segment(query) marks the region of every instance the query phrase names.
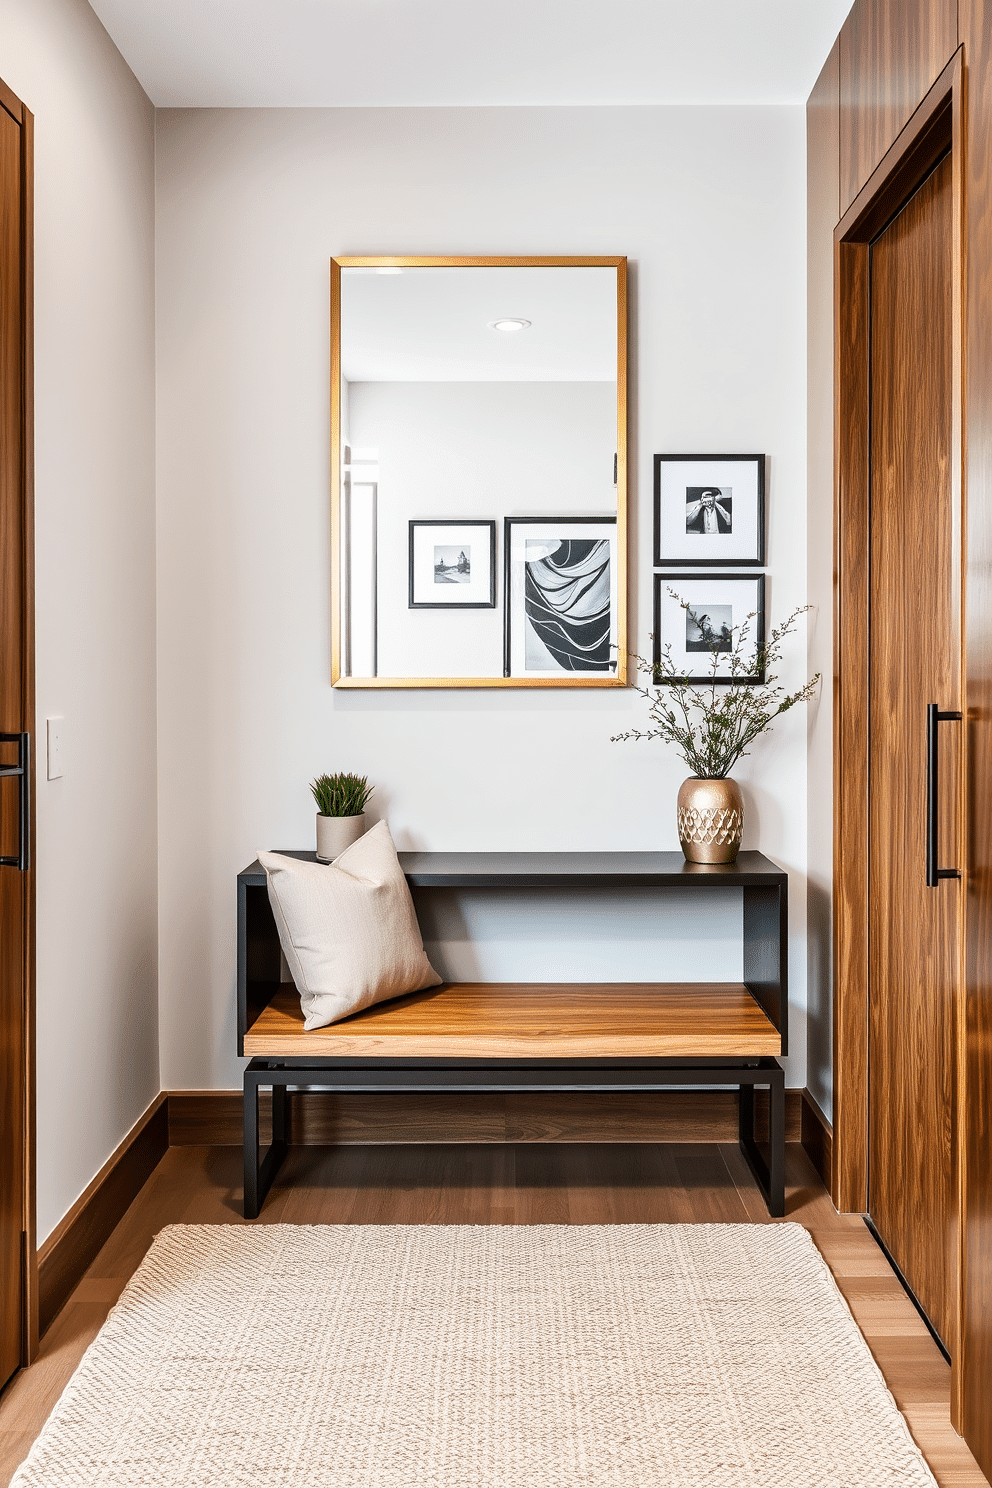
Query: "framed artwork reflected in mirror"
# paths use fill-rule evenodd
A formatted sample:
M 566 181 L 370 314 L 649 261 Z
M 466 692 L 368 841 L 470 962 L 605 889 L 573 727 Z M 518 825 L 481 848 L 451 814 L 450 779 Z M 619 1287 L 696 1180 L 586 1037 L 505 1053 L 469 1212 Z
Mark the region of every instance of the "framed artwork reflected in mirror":
M 438 519 L 434 520 L 410 520 L 409 525 L 409 608 L 495 608 L 496 602 L 496 520 L 466 521 Z
M 505 524 L 505 638 L 504 667 L 506 676 L 544 679 L 565 676 L 615 676 L 618 666 L 616 517 L 593 517 L 507 518 Z

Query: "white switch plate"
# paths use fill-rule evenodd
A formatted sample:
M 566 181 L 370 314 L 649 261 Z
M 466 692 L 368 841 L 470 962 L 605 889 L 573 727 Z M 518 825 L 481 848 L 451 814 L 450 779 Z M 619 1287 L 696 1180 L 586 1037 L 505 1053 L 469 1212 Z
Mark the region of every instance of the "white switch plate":
M 49 717 L 47 721 L 47 779 L 53 780 L 63 776 L 62 754 L 62 737 L 64 722 L 64 717 Z

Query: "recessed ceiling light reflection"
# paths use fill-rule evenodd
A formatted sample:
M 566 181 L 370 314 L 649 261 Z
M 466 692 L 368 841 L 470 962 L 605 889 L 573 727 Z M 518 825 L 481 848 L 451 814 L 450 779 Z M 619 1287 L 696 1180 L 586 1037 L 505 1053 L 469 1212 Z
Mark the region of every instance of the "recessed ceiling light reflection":
M 528 320 L 519 318 L 502 318 L 490 323 L 490 328 L 497 331 L 510 333 L 522 331 L 530 327 L 532 323 Z

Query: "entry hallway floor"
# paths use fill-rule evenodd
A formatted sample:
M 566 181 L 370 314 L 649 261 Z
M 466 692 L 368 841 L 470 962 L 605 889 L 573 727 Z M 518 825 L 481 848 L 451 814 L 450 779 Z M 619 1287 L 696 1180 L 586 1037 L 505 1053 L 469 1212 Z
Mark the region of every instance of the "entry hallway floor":
M 676 1222 L 772 1222 L 737 1147 L 729 1144 L 538 1144 L 292 1148 L 257 1223 L 466 1224 L 588 1224 Z M 168 1151 L 45 1336 L 38 1361 L 14 1379 L 0 1398 L 0 1488 L 6 1487 L 86 1349 L 159 1230 L 168 1224 L 241 1224 L 241 1153 L 234 1147 L 173 1147 Z M 950 1370 L 860 1217 L 838 1216 L 802 1147 L 790 1143 L 787 1156 L 787 1219 L 805 1225 L 829 1266 L 941 1488 L 983 1488 L 987 1481 L 949 1422 Z

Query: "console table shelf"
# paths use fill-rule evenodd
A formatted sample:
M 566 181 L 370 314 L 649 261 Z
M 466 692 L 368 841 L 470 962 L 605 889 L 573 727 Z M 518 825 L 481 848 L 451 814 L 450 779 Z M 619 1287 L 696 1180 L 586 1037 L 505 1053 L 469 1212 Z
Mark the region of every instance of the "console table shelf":
M 370 1008 L 326 1028 L 305 1032 L 296 987 L 280 983 L 280 949 L 263 870 L 256 861 L 238 876 L 238 1051 L 251 1059 L 245 1073 L 245 1215 L 255 1217 L 285 1151 L 287 1086 L 304 1084 L 341 1092 L 376 1091 L 659 1090 L 675 1085 L 738 1085 L 740 1092 L 740 1143 L 774 1216 L 784 1213 L 784 1073 L 777 1057 L 787 1052 L 787 873 L 758 852 L 743 852 L 731 865 L 689 865 L 679 853 L 400 853 L 410 889 L 546 890 L 741 889 L 743 901 L 743 980 L 739 982 L 549 984 L 449 983 Z M 754 1087 L 769 1087 L 770 1141 L 767 1163 L 753 1138 Z M 260 1162 L 258 1144 L 258 1089 L 273 1089 L 273 1143 Z M 287 855 L 315 861 L 313 852 L 292 851 Z

